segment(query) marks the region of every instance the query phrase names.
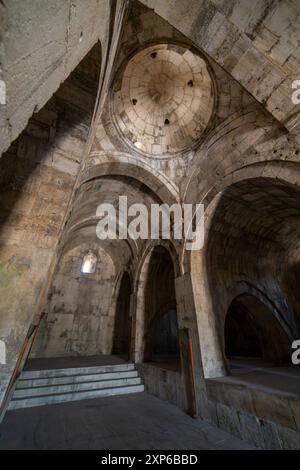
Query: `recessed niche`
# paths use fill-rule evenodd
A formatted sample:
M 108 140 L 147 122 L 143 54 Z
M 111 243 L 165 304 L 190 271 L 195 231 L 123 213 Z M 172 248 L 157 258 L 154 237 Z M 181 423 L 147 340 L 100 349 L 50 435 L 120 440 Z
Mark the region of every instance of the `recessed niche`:
M 153 59 L 155 59 L 157 56 L 157 52 L 153 52 L 150 54 Z
M 188 86 L 191 87 L 195 86 L 194 85 L 193 80 L 189 80 L 188 82 Z
M 169 125 L 170 123 L 169 119 L 167 118 L 166 118 L 164 123 L 166 124 L 164 125 Z

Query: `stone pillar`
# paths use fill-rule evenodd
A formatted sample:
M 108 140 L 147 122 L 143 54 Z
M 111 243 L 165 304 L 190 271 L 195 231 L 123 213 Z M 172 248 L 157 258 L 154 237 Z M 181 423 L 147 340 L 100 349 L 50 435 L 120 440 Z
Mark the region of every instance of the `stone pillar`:
M 142 363 L 144 359 L 144 317 L 145 313 L 144 296 L 144 290 L 146 287 L 146 281 L 140 281 L 139 284 L 138 290 L 131 294 L 130 310 L 131 322 L 132 327 L 131 330 L 131 345 L 130 347 L 131 351 L 130 358 L 132 362 L 137 363 Z
M 206 390 L 202 365 L 201 354 L 197 321 L 197 317 L 195 307 L 193 288 L 190 274 L 187 273 L 176 278 L 175 283 L 177 307 L 177 314 L 179 330 L 189 329 L 191 333 L 192 350 L 194 367 L 195 386 L 196 406 L 195 414 L 203 418 L 209 418 Z M 182 354 L 183 361 L 182 366 L 183 370 L 182 377 L 186 391 L 186 397 L 188 401 L 191 394 L 191 390 L 186 389 L 192 386 L 192 382 L 188 376 L 190 368 L 190 364 L 185 364 L 186 358 L 184 354 Z
M 197 323 L 198 334 L 200 345 L 202 365 L 205 378 L 212 378 L 221 377 L 227 375 L 226 363 L 223 356 L 221 344 L 216 325 L 215 313 L 213 309 L 212 300 L 205 267 L 203 261 L 203 255 L 200 251 L 196 259 L 192 264 L 191 285 L 195 311 L 195 315 Z

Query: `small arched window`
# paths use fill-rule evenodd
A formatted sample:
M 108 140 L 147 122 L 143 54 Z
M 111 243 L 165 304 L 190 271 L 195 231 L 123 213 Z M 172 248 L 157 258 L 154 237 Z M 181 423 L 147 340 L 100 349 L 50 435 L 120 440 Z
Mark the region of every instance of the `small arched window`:
M 97 260 L 97 256 L 92 252 L 90 251 L 84 256 L 81 267 L 81 272 L 84 274 L 93 274 L 96 272 Z

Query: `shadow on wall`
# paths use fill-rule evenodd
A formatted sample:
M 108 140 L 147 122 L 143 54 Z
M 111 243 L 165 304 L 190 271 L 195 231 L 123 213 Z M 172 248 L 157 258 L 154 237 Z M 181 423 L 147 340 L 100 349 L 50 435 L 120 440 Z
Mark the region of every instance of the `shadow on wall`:
M 51 199 L 50 186 L 52 184 L 52 204 L 59 204 L 63 201 L 57 201 L 54 189 L 68 190 L 77 172 L 82 153 L 88 134 L 97 94 L 101 63 L 101 45 L 97 43 L 69 76 L 43 108 L 34 114 L 29 121 L 27 127 L 0 159 L 1 214 L 0 235 L 5 231 L 5 223 L 12 225 L 23 222 L 26 216 L 36 218 L 40 215 L 38 211 L 39 205 L 33 208 L 26 206 L 24 200 L 35 195 L 39 190 L 39 201 L 43 198 Z M 56 227 L 58 216 L 55 220 L 54 214 L 50 212 L 48 219 L 48 229 L 51 234 L 50 226 Z M 60 181 L 55 181 L 54 176 L 61 177 Z
M 121 283 L 118 296 L 116 308 L 114 331 L 113 345 L 112 354 L 120 356 L 124 356 L 129 360 L 130 350 L 130 339 L 131 335 L 130 320 L 129 313 L 130 315 L 130 306 L 131 286 L 131 282 L 129 274 L 125 272 L 122 277 Z
M 179 349 L 178 329 L 176 307 L 175 282 L 175 277 L 173 261 L 168 251 L 164 247 L 156 246 L 152 253 L 150 259 L 145 292 L 145 355 L 144 353 L 145 362 L 150 362 L 175 361 L 180 362 Z
M 300 338 L 300 261 L 296 259 L 295 260 L 291 260 L 289 264 L 285 270 L 282 277 L 283 281 L 284 290 L 286 291 L 290 301 L 292 307 L 295 312 L 295 319 L 297 327 L 297 338 Z
M 177 314 L 175 308 L 167 311 L 162 314 L 155 317 L 151 328 L 152 344 L 153 344 L 152 351 L 152 360 L 157 361 L 165 359 L 177 359 L 179 362 L 179 338 L 178 333 Z
M 233 300 L 227 313 L 225 324 L 225 352 L 227 359 L 245 358 L 258 359 L 277 365 L 290 364 L 290 340 L 282 327 L 270 309 L 258 299 L 252 295 L 246 294 L 242 294 Z
M 54 251 L 72 191 L 90 126 L 98 89 L 98 83 L 101 64 L 101 48 L 99 42 L 91 50 L 43 108 L 33 115 L 26 128 L 0 160 L 0 295 L 1 299 L 0 328 L 0 335 L 6 343 L 7 355 L 7 364 L 1 367 L 1 377 L 0 394 L 4 390 L 15 364 L 30 324 L 37 313 Z

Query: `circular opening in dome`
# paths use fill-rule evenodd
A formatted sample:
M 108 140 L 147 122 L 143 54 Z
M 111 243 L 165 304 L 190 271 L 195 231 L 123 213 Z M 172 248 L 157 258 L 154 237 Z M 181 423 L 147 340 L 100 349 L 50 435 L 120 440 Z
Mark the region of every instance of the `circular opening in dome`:
M 213 83 L 205 59 L 191 50 L 175 44 L 159 44 L 142 50 L 132 57 L 123 69 L 118 79 L 117 91 L 111 94 L 111 106 L 112 120 L 116 126 L 122 139 L 130 146 L 141 153 L 152 156 L 163 157 L 190 150 L 198 145 L 202 135 L 209 123 L 214 109 L 214 94 Z

